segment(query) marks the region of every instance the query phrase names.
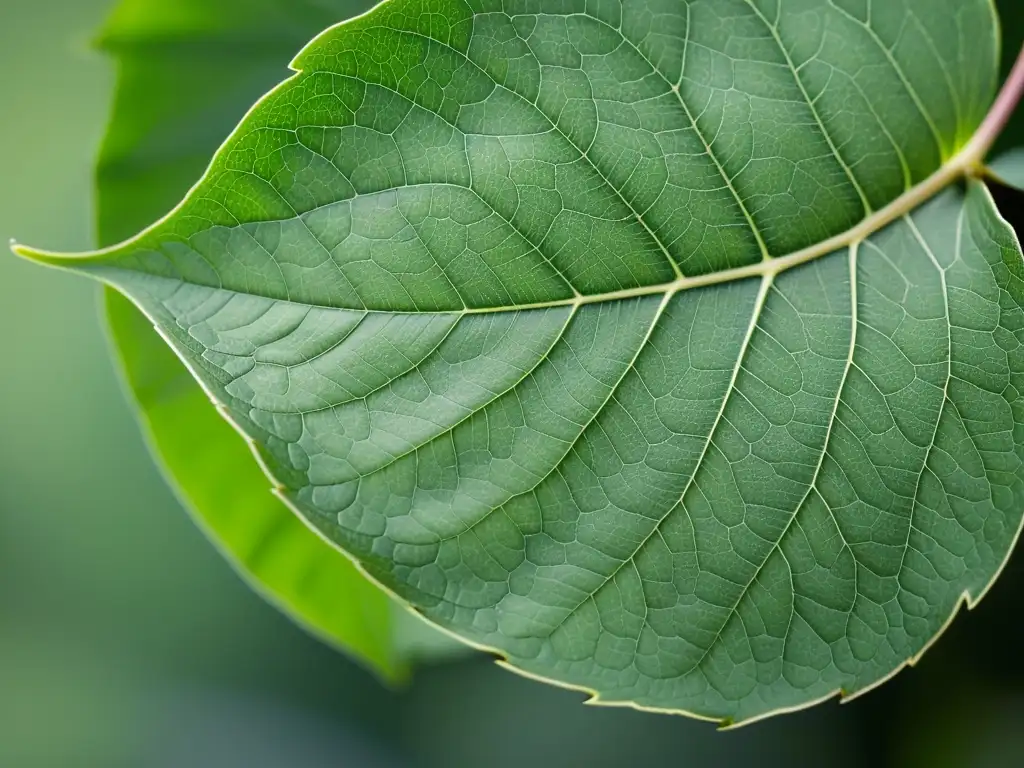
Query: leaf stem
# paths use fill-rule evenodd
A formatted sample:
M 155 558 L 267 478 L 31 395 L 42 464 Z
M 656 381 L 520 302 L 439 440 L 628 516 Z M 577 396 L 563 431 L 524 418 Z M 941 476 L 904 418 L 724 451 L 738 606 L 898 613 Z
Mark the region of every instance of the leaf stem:
M 1020 104 L 1024 91 L 1024 49 L 1023 47 L 1010 73 L 985 119 L 970 142 L 963 151 L 962 156 L 970 158 L 973 165 L 981 165 Z

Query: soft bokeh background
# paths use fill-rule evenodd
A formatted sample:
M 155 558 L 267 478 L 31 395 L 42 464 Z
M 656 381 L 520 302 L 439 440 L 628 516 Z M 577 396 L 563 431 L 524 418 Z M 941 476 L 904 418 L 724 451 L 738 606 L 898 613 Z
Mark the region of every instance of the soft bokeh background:
M 682 719 L 582 706 L 582 696 L 520 679 L 479 658 L 420 670 L 406 690 L 386 691 L 369 674 L 305 635 L 249 591 L 181 510 L 148 456 L 108 355 L 94 285 L 0 254 L 0 767 L 101 766 L 296 768 L 315 766 L 535 767 L 588 766 L 900 766 L 1014 768 L 1024 765 L 1024 609 L 1024 557 L 1018 556 L 994 591 L 974 613 L 963 617 L 915 670 L 904 673 L 882 690 L 842 707 L 832 704 L 728 733 Z M 92 163 L 108 114 L 114 74 L 110 63 L 90 49 L 90 36 L 109 9 L 110 0 L 0 0 L 0 241 L 12 238 L 62 250 L 92 246 Z

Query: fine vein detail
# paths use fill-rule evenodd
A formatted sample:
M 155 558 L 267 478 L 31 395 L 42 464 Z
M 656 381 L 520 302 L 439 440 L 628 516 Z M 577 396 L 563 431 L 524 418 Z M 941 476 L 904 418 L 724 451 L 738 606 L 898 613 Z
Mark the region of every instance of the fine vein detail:
M 875 212 L 847 231 L 821 242 L 785 256 L 766 259 L 754 264 L 690 277 L 682 276 L 670 282 L 607 292 L 602 294 L 579 295 L 568 299 L 513 305 L 455 310 L 452 314 L 483 314 L 592 304 L 660 294 L 673 294 L 686 290 L 759 277 L 773 277 L 831 253 L 857 244 L 904 216 L 959 180 L 982 173 L 983 152 L 988 148 L 981 142 L 973 142 L 927 179 L 908 190 L 885 207 Z M 62 267 L 70 266 L 69 260 L 79 257 L 31 248 L 16 243 L 11 245 L 15 253 L 25 258 Z M 400 311 L 389 310 L 389 314 L 401 314 Z M 378 310 L 366 309 L 370 313 Z
M 979 179 L 986 154 L 1024 88 L 1021 64 L 986 114 L 996 83 L 996 22 L 989 0 L 896 0 L 849 5 L 803 0 L 574 0 L 544 9 L 526 0 L 390 0 L 372 13 L 322 33 L 294 62 L 298 73 L 255 106 L 181 207 L 135 239 L 77 261 L 18 248 L 21 254 L 88 272 L 132 297 L 249 442 L 281 497 L 305 522 L 418 612 L 470 643 L 494 651 L 519 672 L 591 692 L 598 700 L 737 723 L 871 688 L 923 652 L 961 604 L 987 591 L 1019 534 L 1024 505 L 1024 278 L 1019 244 Z

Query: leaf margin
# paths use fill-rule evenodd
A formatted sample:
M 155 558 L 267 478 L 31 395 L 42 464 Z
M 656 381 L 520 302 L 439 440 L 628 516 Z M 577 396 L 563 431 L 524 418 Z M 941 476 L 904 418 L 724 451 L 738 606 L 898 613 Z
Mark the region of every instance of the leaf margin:
M 693 277 L 680 277 L 671 282 L 556 301 L 479 310 L 485 312 L 590 304 L 640 296 L 665 295 L 667 300 L 681 291 L 758 276 L 770 281 L 777 275 L 842 248 L 854 247 L 959 182 L 982 189 L 1000 223 L 1013 235 L 1019 250 L 1022 240 L 997 207 L 984 180 L 993 178 L 994 170 L 985 165 L 986 158 L 1018 104 L 1024 89 L 1024 51 L 982 125 L 935 172 L 848 230 L 809 247 L 746 267 L 731 268 Z M 680 715 L 717 724 L 724 730 L 741 727 L 773 716 L 800 711 L 838 697 L 843 704 L 880 687 L 908 667 L 912 667 L 935 645 L 965 606 L 971 611 L 988 593 L 1006 567 L 1024 532 L 1024 519 L 1000 567 L 983 590 L 975 597 L 967 589 L 958 599 L 945 623 L 920 651 L 879 680 L 852 693 L 839 688 L 819 698 L 790 707 L 773 709 L 760 715 L 738 721 L 708 716 L 682 709 L 654 707 L 623 700 L 602 700 L 599 691 L 524 671 L 514 666 L 505 651 L 472 641 L 431 620 L 371 574 L 360 560 L 332 541 L 310 521 L 284 493 L 285 486 L 275 478 L 257 443 L 240 427 L 204 383 L 174 344 L 160 331 L 165 340 L 224 417 L 246 441 L 265 475 L 273 481 L 273 493 L 325 542 L 346 556 L 367 579 L 434 627 L 464 645 L 493 656 L 498 665 L 528 679 L 588 695 L 587 705 L 628 708 L 645 712 Z M 74 269 L 74 263 L 105 256 L 145 236 L 174 217 L 196 189 L 206 181 L 212 167 L 204 173 L 179 204 L 160 219 L 125 241 L 107 248 L 76 254 L 64 254 L 30 248 L 12 242 L 13 253 L 34 262 L 60 269 Z M 305 52 L 322 38 L 392 2 L 383 0 L 364 13 L 331 26 L 320 33 L 288 64 L 293 74 L 269 91 L 252 106 L 218 149 L 217 155 L 231 142 L 255 110 L 305 72 L 298 65 Z M 995 0 L 987 1 L 998 21 Z M 101 282 L 117 288 L 100 276 Z

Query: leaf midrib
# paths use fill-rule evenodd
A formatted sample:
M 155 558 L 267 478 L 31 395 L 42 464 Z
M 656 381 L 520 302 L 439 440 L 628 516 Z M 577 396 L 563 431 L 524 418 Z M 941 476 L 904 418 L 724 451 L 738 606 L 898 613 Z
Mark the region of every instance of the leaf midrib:
M 551 127 L 593 169 L 636 219 L 668 261 L 677 276 L 672 281 L 592 294 L 580 294 L 564 274 L 556 268 L 555 273 L 573 292 L 573 296 L 548 301 L 455 309 L 381 309 L 365 307 L 342 307 L 215 286 L 208 287 L 240 294 L 258 296 L 280 302 L 331 310 L 345 309 L 394 315 L 422 313 L 459 315 L 540 309 L 564 306 L 579 307 L 585 305 L 662 294 L 672 295 L 686 290 L 753 278 L 770 278 L 832 252 L 846 248 L 865 239 L 908 213 L 960 178 L 975 171 L 982 163 L 984 152 L 977 136 L 926 179 L 905 191 L 885 207 L 870 213 L 860 223 L 842 233 L 784 256 L 769 257 L 761 235 L 678 90 L 664 74 L 627 36 L 616 30 L 621 37 L 672 90 L 715 166 L 742 210 L 760 247 L 763 260 L 758 263 L 690 276 L 682 274 L 676 261 L 640 213 L 590 160 L 587 150 L 577 145 L 548 114 L 533 104 L 536 111 Z M 866 201 L 863 191 L 836 148 L 809 98 L 776 29 L 749 0 L 744 0 L 766 26 L 783 55 L 835 158 L 840 164 L 862 200 Z M 495 87 L 505 89 L 518 98 L 525 97 L 497 80 L 467 53 L 435 38 L 423 38 L 458 55 L 493 83 Z M 857 22 L 870 32 L 934 131 L 934 126 L 897 62 L 877 37 L 870 25 Z M 67 255 L 24 249 L 15 245 L 14 250 L 22 255 L 59 266 L 69 267 Z M 120 251 L 126 244 L 81 255 L 83 259 L 99 258 Z M 333 201 L 287 218 L 304 222 L 304 216 L 316 210 L 339 204 L 344 201 Z M 551 261 L 539 245 L 526 238 L 526 242 L 552 267 Z M 513 228 L 521 238 L 526 236 L 489 204 L 492 211 Z M 395 188 L 356 196 L 363 197 L 395 193 Z M 418 32 L 385 28 L 401 34 L 422 37 Z M 430 182 L 428 186 L 448 186 L 452 184 Z M 425 185 L 402 185 L 402 190 Z M 105 267 L 120 268 L 108 262 Z
M 857 259 L 860 241 L 854 241 L 848 246 L 851 296 L 851 323 L 849 347 L 846 364 L 829 417 L 826 433 L 813 475 L 801 500 L 792 510 L 781 533 L 755 568 L 726 612 L 713 639 L 707 644 L 698 660 L 690 666 L 686 674 L 699 669 L 717 645 L 736 612 L 774 553 L 779 550 L 784 539 L 812 494 L 818 492 L 817 486 L 838 419 L 838 412 L 854 361 L 857 339 L 858 320 Z M 549 639 L 585 605 L 611 584 L 621 571 L 629 565 L 635 565 L 635 559 L 660 530 L 669 517 L 678 509 L 685 510 L 684 499 L 696 480 L 729 403 L 737 390 L 737 379 L 758 324 L 767 295 L 775 277 L 767 274 L 762 281 L 743 343 L 738 354 L 729 384 L 725 391 L 716 417 L 709 430 L 702 452 L 678 501 L 659 517 L 651 529 L 623 560 L 593 589 L 588 591 L 546 635 Z M 898 571 L 902 575 L 914 528 L 913 522 L 921 482 L 936 444 L 939 428 L 946 406 L 950 404 L 948 390 L 952 375 L 952 339 L 949 335 L 947 358 L 947 371 L 943 387 L 943 401 L 936 418 L 932 434 L 924 453 L 913 496 L 909 497 L 909 513 L 907 537 Z M 948 290 L 946 286 L 946 269 L 939 264 L 932 248 L 922 235 L 910 215 L 903 215 L 902 219 L 907 222 L 916 240 L 941 277 L 947 326 L 950 322 Z M 957 255 L 962 247 L 963 217 L 963 211 L 957 225 Z M 850 548 L 831 508 L 826 505 L 846 548 Z M 856 564 L 858 557 L 850 550 Z
M 772 278 L 807 263 L 862 242 L 913 211 L 959 180 L 977 176 L 981 173 L 983 156 L 980 143 L 972 142 L 930 176 L 848 230 L 832 237 L 784 256 L 748 265 L 692 276 L 684 276 L 667 282 L 549 301 L 498 306 L 472 307 L 454 310 L 384 309 L 357 307 L 348 308 L 246 292 L 215 286 L 207 286 L 215 290 L 257 296 L 282 303 L 334 311 L 347 311 L 394 315 L 410 314 L 414 315 L 431 314 L 459 316 L 563 307 L 573 307 L 664 294 L 673 295 L 683 291 L 755 278 Z M 66 255 L 26 248 L 16 244 L 12 249 L 26 258 L 66 268 L 74 260 Z M 103 250 L 73 258 L 89 259 L 104 255 Z M 393 189 L 360 196 L 368 197 L 374 194 L 392 194 Z M 337 205 L 340 200 L 321 207 Z M 429 186 L 448 186 L 442 183 Z

